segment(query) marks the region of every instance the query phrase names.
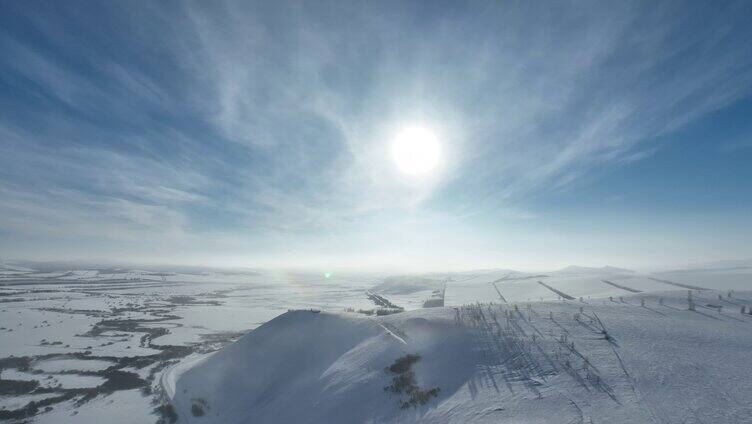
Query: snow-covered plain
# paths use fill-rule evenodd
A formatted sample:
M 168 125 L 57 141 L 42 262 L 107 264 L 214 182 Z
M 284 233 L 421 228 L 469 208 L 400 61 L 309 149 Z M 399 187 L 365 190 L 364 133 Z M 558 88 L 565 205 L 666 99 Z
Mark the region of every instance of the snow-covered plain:
M 752 315 L 740 313 L 752 307 L 752 266 L 735 266 L 641 274 L 617 268 L 570 267 L 559 271 L 533 274 L 504 270 L 394 277 L 246 272 L 183 273 L 130 270 L 37 270 L 7 266 L 0 275 L 0 420 L 43 423 L 156 422 L 204 423 L 373 422 L 587 422 L 726 423 L 752 422 Z M 373 294 L 406 312 L 379 316 Z M 405 372 L 395 373 L 384 369 L 407 355 L 418 355 Z M 384 390 L 397 379 L 406 384 L 399 390 Z M 690 289 L 694 311 L 688 310 Z

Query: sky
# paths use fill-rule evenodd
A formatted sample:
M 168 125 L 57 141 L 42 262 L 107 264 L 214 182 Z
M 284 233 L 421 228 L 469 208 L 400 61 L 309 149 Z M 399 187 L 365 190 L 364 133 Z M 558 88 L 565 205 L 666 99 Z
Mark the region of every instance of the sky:
M 570 264 L 646 268 L 752 257 L 752 28 L 752 2 L 427 1 L 255 2 L 251 1 L 67 2 L 0 0 L 0 257 L 4 259 L 78 260 L 126 263 L 403 271 L 487 268 L 550 269 Z M 425 175 L 407 175 L 396 167 L 390 151 L 396 135 L 409 126 L 429 128 L 441 146 L 441 163 Z

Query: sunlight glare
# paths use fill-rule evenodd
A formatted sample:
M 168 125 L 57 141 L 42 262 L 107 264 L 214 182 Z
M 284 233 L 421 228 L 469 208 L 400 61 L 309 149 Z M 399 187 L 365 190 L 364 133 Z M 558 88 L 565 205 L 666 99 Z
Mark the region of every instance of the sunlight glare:
M 441 154 L 441 150 L 439 142 L 436 136 L 429 128 L 414 126 L 402 129 L 393 140 L 392 147 L 393 158 L 399 170 L 406 174 L 415 175 L 424 174 L 432 170 L 438 165 Z

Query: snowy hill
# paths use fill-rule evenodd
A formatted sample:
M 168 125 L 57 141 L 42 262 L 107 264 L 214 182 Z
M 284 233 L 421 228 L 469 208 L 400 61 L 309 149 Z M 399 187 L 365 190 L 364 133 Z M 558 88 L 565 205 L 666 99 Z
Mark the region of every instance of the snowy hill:
M 386 278 L 379 284 L 373 287 L 372 290 L 376 292 L 382 292 L 388 294 L 409 294 L 421 291 L 437 289 L 441 287 L 445 278 L 438 277 L 436 278 L 431 278 L 424 276 L 394 276 Z
M 491 422 L 496 423 L 577 423 L 600 422 L 633 423 L 694 422 L 731 423 L 752 422 L 752 370 L 748 368 L 752 347 L 752 315 L 740 313 L 752 304 L 752 291 L 720 294 L 711 290 L 693 292 L 694 311 L 688 309 L 687 290 L 631 294 L 614 300 L 552 301 L 514 304 L 477 304 L 457 307 L 423 309 L 381 317 L 306 311 L 288 312 L 254 330 L 234 344 L 213 355 L 201 359 L 186 370 L 166 373 L 163 383 L 181 423 L 401 423 L 410 422 L 443 423 Z
M 571 265 L 551 273 L 557 275 L 606 275 L 627 274 L 634 273 L 634 271 L 611 266 L 595 267 L 586 267 Z

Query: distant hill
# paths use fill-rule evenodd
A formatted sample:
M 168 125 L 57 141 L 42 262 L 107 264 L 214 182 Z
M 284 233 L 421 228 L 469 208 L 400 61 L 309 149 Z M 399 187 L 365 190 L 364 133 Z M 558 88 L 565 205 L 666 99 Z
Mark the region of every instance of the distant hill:
M 752 259 L 747 259 L 745 260 L 725 260 L 703 263 L 678 269 L 674 269 L 658 272 L 662 274 L 687 273 L 707 272 L 726 271 L 743 271 L 752 269 Z
M 635 273 L 634 271 L 626 269 L 611 266 L 595 267 L 586 267 L 571 265 L 551 273 L 558 275 L 592 275 L 615 274 Z
M 431 278 L 419 276 L 392 276 L 384 279 L 381 283 L 374 286 L 371 291 L 390 294 L 408 294 L 426 290 L 434 290 L 442 287 L 445 278 Z

